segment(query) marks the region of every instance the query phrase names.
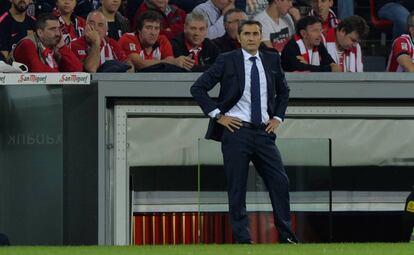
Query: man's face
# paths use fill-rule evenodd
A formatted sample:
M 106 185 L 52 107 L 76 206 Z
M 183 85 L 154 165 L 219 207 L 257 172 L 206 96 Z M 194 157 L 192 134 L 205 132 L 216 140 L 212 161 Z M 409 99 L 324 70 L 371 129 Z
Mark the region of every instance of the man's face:
M 158 38 L 160 31 L 160 22 L 158 21 L 146 21 L 145 19 L 142 29 L 138 32 L 138 36 L 143 47 L 149 47 L 155 44 Z
M 291 7 L 292 9 L 292 1 L 294 0 L 277 0 L 275 1 L 277 8 L 282 16 L 286 15 L 288 12 Z
M 194 46 L 196 46 L 201 45 L 205 38 L 207 34 L 207 25 L 204 21 L 198 20 L 193 20 L 186 24 L 185 23 L 184 30 L 185 36 L 188 41 Z
M 57 7 L 63 15 L 72 14 L 76 6 L 77 0 L 57 0 L 56 5 Z
M 111 13 L 117 12 L 121 4 L 121 0 L 101 0 L 102 6 L 104 9 Z
M 222 10 L 224 9 L 231 4 L 234 3 L 234 0 L 212 0 L 213 4 L 219 9 Z
M 104 39 L 108 31 L 107 23 L 105 18 L 102 13 L 97 12 L 97 13 L 94 14 L 90 16 L 89 20 L 87 20 L 87 24 L 93 27 L 99 34 L 102 40 L 103 39 Z
M 239 24 L 241 20 L 242 21 L 247 20 L 247 16 L 242 12 L 237 12 L 230 14 L 227 18 L 227 20 L 224 25 L 226 31 L 230 38 L 235 39 L 237 38 Z
M 301 30 L 300 32 L 303 39 L 307 44 L 313 47 L 318 46 L 321 42 L 322 26 L 323 25 L 319 22 L 312 25 L 307 26 L 305 30 Z
M 329 12 L 329 10 L 333 5 L 333 0 L 312 0 L 312 6 L 313 10 L 321 16 L 327 16 Z
M 151 0 L 150 2 L 154 5 L 161 10 L 164 10 L 168 4 L 169 0 Z
M 255 24 L 250 24 L 252 25 L 244 25 L 242 30 L 240 34 L 238 35 L 238 39 L 240 43 L 242 48 L 251 54 L 255 54 L 257 51 L 260 45 L 262 37 L 259 26 Z
M 60 25 L 59 21 L 55 20 L 48 20 L 44 29 L 39 29 L 38 28 L 37 33 L 41 41 L 45 47 L 49 48 L 53 48 L 58 44 L 60 40 L 62 35 L 61 34 Z
M 14 8 L 16 10 L 21 13 L 25 12 L 27 10 L 30 0 L 12 0 L 11 3 L 11 4 Z
M 336 36 L 337 36 L 337 40 L 336 40 L 338 45 L 341 50 L 348 50 L 357 45 L 359 41 L 359 36 L 357 32 L 355 31 L 352 32 L 347 34 L 346 33 L 344 29 L 339 30 L 341 31 L 337 31 Z

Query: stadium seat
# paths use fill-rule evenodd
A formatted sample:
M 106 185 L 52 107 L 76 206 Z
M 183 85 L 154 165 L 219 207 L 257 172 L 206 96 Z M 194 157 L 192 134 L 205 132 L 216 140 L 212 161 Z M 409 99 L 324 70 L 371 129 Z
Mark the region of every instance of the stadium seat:
M 370 9 L 370 16 L 371 22 L 373 26 L 374 27 L 381 32 L 381 45 L 385 46 L 386 42 L 386 33 L 390 31 L 392 31 L 391 30 L 393 26 L 393 22 L 389 20 L 383 19 L 378 18 L 377 15 L 375 8 L 375 0 L 371 0 L 369 1 Z

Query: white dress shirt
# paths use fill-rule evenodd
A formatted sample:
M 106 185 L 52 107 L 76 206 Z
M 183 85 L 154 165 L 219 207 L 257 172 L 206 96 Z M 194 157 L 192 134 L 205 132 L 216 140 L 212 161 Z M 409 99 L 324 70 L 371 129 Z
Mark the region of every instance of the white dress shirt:
M 245 75 L 245 83 L 244 90 L 242 96 L 238 102 L 228 112 L 224 113 L 227 116 L 237 117 L 243 121 L 247 122 L 251 122 L 251 70 L 253 63 L 249 58 L 253 56 L 249 53 L 243 49 L 242 50 L 244 63 Z M 255 56 L 256 58 L 256 65 L 258 69 L 260 80 L 260 88 L 261 110 L 262 122 L 265 123 L 269 120 L 269 115 L 267 111 L 267 102 L 268 98 L 267 91 L 267 82 L 263 64 L 258 51 Z M 215 109 L 208 114 L 213 119 L 220 111 L 219 109 Z M 273 117 L 280 121 L 281 121 L 281 118 L 277 117 Z

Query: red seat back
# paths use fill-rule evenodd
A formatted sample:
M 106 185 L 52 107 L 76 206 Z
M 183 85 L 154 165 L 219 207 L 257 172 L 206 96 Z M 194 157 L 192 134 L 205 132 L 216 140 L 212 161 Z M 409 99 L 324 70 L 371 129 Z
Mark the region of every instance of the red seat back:
M 369 1 L 370 5 L 370 15 L 372 24 L 376 29 L 381 30 L 385 30 L 387 31 L 392 29 L 393 23 L 392 21 L 385 19 L 379 19 L 377 16 L 375 8 L 375 0 L 371 0 Z

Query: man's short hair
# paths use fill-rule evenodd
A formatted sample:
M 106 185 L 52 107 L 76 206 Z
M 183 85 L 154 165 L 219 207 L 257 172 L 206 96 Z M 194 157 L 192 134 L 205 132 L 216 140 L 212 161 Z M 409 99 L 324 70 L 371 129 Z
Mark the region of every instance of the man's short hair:
M 52 20 L 59 21 L 57 17 L 50 13 L 44 13 L 40 15 L 39 16 L 36 21 L 35 28 L 36 32 L 38 29 L 43 30 L 44 30 L 46 26 L 47 21 Z
M 205 22 L 205 23 L 208 28 L 208 21 L 207 17 L 205 17 L 202 13 L 198 12 L 190 12 L 192 13 L 188 13 L 185 20 L 185 25 L 187 25 L 194 20 L 198 21 L 202 21 Z
M 233 8 L 231 9 L 230 9 L 224 13 L 223 17 L 223 21 L 225 24 L 228 20 L 228 18 L 231 14 L 236 13 L 241 13 L 245 14 L 246 13 L 242 10 L 238 8 Z
M 357 15 L 353 15 L 353 16 L 348 17 L 343 20 L 338 24 L 337 31 L 344 30 L 346 34 L 347 34 L 351 33 L 355 31 L 358 35 L 360 38 L 364 38 L 368 35 L 369 31 L 369 28 L 365 20 L 361 17 Z
M 411 11 L 407 18 L 407 28 L 414 27 L 414 19 L 413 21 L 414 17 L 414 11 Z
M 302 30 L 306 30 L 307 27 L 317 23 L 321 23 L 322 25 L 322 22 L 320 18 L 315 16 L 306 16 L 302 18 L 297 22 L 296 31 L 297 34 L 300 35 L 300 31 Z
M 262 25 L 259 21 L 253 20 L 244 20 L 243 22 L 242 20 L 238 28 L 238 34 L 240 35 L 242 31 L 244 26 L 249 25 L 257 25 L 259 28 L 261 35 L 262 33 Z
M 141 31 L 144 25 L 145 21 L 152 22 L 157 22 L 161 23 L 162 19 L 162 16 L 157 12 L 150 10 L 143 12 L 142 14 L 137 17 L 136 22 L 137 27 L 137 31 Z
M 88 14 L 86 18 L 86 22 L 88 22 L 91 18 L 92 16 L 97 14 L 102 15 L 105 21 L 106 25 L 107 28 L 108 26 L 108 22 L 102 11 L 98 10 L 93 10 L 95 11 L 92 11 Z

